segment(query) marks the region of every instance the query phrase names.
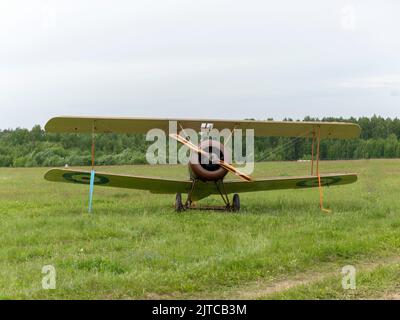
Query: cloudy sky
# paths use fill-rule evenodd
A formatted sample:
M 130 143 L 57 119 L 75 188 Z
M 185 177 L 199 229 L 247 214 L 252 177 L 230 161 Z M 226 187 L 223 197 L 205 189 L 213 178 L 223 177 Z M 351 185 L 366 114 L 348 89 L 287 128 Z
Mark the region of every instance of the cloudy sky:
M 327 1 L 206 0 L 198 1 L 182 0 L 116 1 L 86 0 L 79 1 L 45 0 L 0 0 L 0 128 L 31 127 L 35 124 L 44 124 L 50 117 L 58 115 L 82 115 L 180 117 L 281 119 L 285 117 L 300 118 L 306 116 L 369 116 L 375 114 L 394 117 L 400 116 L 400 1 L 383 0 Z

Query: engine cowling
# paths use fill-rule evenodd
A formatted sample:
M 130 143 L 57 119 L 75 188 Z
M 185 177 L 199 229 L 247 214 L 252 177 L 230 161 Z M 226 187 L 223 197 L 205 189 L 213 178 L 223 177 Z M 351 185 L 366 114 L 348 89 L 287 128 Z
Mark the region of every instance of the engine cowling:
M 214 140 L 206 140 L 200 143 L 199 148 L 210 154 L 209 160 L 205 156 L 192 151 L 189 163 L 189 169 L 192 177 L 199 179 L 203 181 L 215 181 L 223 179 L 227 175 L 228 171 L 219 165 L 215 160 L 216 158 L 226 161 L 224 162 L 232 163 L 228 152 L 224 152 L 226 151 L 223 144 L 221 142 Z

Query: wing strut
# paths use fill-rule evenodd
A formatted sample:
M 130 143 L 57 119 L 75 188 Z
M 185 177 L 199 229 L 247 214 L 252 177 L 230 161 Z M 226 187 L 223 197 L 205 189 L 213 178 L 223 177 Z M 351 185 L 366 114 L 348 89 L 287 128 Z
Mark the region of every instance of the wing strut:
M 331 213 L 331 210 L 324 208 L 323 201 L 323 189 L 319 167 L 320 153 L 321 130 L 321 129 L 320 125 L 318 128 L 317 146 L 316 167 L 316 171 L 318 179 L 318 183 L 320 202 L 320 209 L 325 212 L 330 213 Z M 314 157 L 314 153 L 315 135 L 315 131 L 313 134 L 312 156 L 312 173 L 313 175 Z
M 314 168 L 315 152 L 315 143 L 316 135 L 314 130 L 313 133 L 312 142 L 311 159 L 311 176 L 315 175 L 314 174 Z
M 90 215 L 92 212 L 93 195 L 94 191 L 95 173 L 94 167 L 95 165 L 95 121 L 93 121 L 92 136 L 91 158 L 92 170 L 91 169 L 90 183 L 89 202 L 89 206 L 88 211 Z

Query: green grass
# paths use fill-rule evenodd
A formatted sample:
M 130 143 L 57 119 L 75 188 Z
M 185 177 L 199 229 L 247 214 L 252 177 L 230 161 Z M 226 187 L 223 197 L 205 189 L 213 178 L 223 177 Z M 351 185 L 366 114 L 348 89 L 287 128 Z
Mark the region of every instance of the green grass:
M 325 204 L 334 211 L 329 215 L 318 209 L 318 190 L 276 191 L 241 195 L 242 209 L 241 213 L 203 212 L 194 211 L 177 214 L 173 209 L 174 197 L 154 195 L 141 191 L 100 188 L 95 188 L 94 215 L 87 215 L 88 186 L 49 183 L 42 179 L 46 169 L 0 169 L 0 299 L 130 299 L 163 298 L 233 298 L 236 290 L 251 290 L 251 284 L 256 282 L 264 286 L 310 271 L 318 273 L 339 270 L 338 274 L 321 282 L 289 289 L 275 295 L 271 298 L 346 298 L 349 294 L 340 290 L 340 267 L 349 264 L 355 265 L 398 255 L 400 251 L 400 204 L 399 200 L 400 160 L 368 160 L 362 161 L 322 162 L 323 172 L 359 172 L 361 177 L 356 184 L 325 189 Z M 103 171 L 181 178 L 187 177 L 187 168 L 179 166 L 125 166 L 104 168 Z M 261 163 L 256 166 L 255 177 L 308 174 L 308 163 Z M 377 295 L 394 287 L 399 278 L 390 275 L 374 286 L 375 277 L 381 277 L 381 272 L 373 270 L 362 280 L 360 298 Z M 49 291 L 41 289 L 43 265 L 53 265 L 57 272 L 57 289 Z M 203 203 L 219 203 L 219 198 L 203 199 Z

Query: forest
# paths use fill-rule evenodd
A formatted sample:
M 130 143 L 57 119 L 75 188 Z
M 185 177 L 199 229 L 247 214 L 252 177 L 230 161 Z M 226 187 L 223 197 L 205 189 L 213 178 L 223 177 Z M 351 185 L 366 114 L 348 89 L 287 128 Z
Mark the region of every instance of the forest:
M 25 167 L 82 166 L 91 165 L 91 153 L 92 135 L 82 134 L 62 134 L 46 133 L 42 127 L 36 124 L 31 130 L 21 128 L 4 130 L 0 131 L 0 167 Z M 378 116 L 345 119 L 341 118 L 327 118 L 319 119 L 307 117 L 302 120 L 307 121 L 329 121 L 350 122 L 359 124 L 362 129 L 361 138 L 348 140 L 322 140 L 321 145 L 321 159 L 340 160 L 380 158 L 400 158 L 400 119 L 383 118 Z M 132 134 L 97 134 L 96 139 L 96 165 L 113 165 L 142 164 L 146 163 L 146 151 L 151 142 L 147 142 L 144 135 Z M 265 137 L 255 137 L 255 161 L 292 161 L 302 159 L 306 160 L 311 158 L 311 139 L 297 138 Z M 293 121 L 291 118 L 284 121 Z

